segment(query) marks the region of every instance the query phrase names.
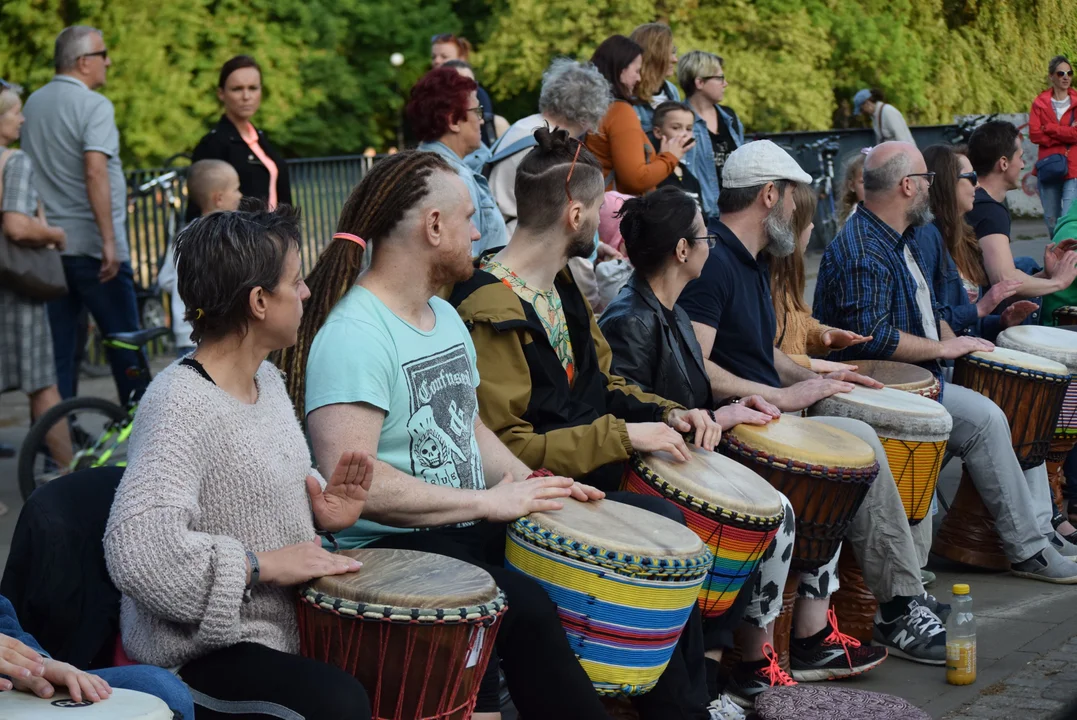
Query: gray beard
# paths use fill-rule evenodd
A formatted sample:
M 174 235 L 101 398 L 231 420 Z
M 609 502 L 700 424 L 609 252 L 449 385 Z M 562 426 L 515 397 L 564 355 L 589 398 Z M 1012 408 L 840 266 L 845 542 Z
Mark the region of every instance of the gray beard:
M 782 217 L 783 201 L 779 201 L 766 216 L 764 222 L 764 229 L 767 240 L 766 249 L 768 253 L 777 258 L 788 256 L 794 252 L 796 243 L 791 220 L 786 220 Z
M 916 227 L 920 227 L 931 223 L 935 218 L 928 201 L 927 193 L 923 193 L 923 203 L 917 206 L 911 207 L 906 216 L 906 220 L 909 226 Z

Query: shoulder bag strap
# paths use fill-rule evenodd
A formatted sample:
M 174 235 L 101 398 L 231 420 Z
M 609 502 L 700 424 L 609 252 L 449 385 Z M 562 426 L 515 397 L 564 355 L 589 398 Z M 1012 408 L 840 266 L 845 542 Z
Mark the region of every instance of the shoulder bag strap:
M 3 173 L 7 162 L 14 152 L 12 149 L 6 149 L 2 152 L 0 152 L 0 203 L 2 203 L 3 193 Z

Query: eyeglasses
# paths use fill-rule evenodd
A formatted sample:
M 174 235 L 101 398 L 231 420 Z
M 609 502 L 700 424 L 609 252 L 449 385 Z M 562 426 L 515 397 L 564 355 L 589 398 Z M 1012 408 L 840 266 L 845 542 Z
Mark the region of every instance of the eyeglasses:
M 570 182 L 574 172 L 583 144 L 577 140 L 577 147 L 565 181 L 565 190 L 569 203 L 573 202 L 570 190 Z
M 705 240 L 707 243 L 709 249 L 713 249 L 716 245 L 718 238 L 717 234 L 707 234 L 707 235 L 689 238 L 688 239 L 692 241 L 701 240 Z
M 468 108 L 466 112 L 470 113 L 474 112 L 481 120 L 483 117 L 483 108 L 481 105 L 472 108 Z
M 971 184 L 975 186 L 978 181 L 978 175 L 974 170 L 969 172 L 958 174 L 958 179 L 968 180 Z
M 907 178 L 912 177 L 921 177 L 925 178 L 928 186 L 930 187 L 934 180 L 936 173 L 932 172 L 926 172 L 922 173 L 912 173 L 906 176 Z
M 89 57 L 100 57 L 104 60 L 107 60 L 108 56 L 108 50 L 106 49 L 101 51 L 90 53 L 82 54 L 78 59 Z
M 1056 77 L 1062 78 L 1063 77 L 1072 77 L 1074 73 L 1072 69 L 1068 71 L 1063 71 L 1059 70 L 1055 72 Z
M 716 75 L 712 76 L 705 76 L 701 78 L 705 83 L 711 80 L 717 80 L 722 83 L 726 83 L 726 76 L 722 75 Z

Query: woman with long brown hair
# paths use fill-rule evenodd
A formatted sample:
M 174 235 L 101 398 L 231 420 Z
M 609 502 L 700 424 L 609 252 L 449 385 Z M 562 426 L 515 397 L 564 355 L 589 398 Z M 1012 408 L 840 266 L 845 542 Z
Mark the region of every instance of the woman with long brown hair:
M 833 351 L 868 341 L 872 338 L 821 324 L 811 315 L 811 310 L 804 299 L 806 282 L 804 266 L 804 254 L 814 226 L 813 219 L 817 204 L 816 192 L 809 186 L 798 182 L 793 189 L 794 204 L 793 225 L 797 242 L 793 253 L 787 256 L 770 258 L 771 292 L 777 320 L 775 346 L 790 356 L 800 364 L 817 372 L 829 372 L 853 367 L 848 365 L 817 359 L 809 356 L 821 356 Z
M 855 210 L 858 203 L 864 199 L 863 170 L 866 153 L 862 150 L 847 160 L 843 168 L 841 188 L 838 204 L 838 214 L 842 225 Z
M 644 132 L 652 131 L 654 109 L 664 101 L 681 101 L 680 90 L 668 79 L 675 74 L 678 61 L 678 54 L 670 27 L 662 23 L 646 23 L 635 28 L 629 37 L 643 49 L 642 64 L 640 70 L 640 80 L 636 90 L 637 102 L 635 108 Z

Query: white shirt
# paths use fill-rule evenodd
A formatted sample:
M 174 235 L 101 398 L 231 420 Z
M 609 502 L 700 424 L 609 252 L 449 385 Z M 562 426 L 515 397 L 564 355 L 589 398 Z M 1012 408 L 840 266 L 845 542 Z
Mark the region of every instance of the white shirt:
M 1068 95 L 1061 101 L 1055 100 L 1052 96 L 1051 103 L 1056 115 L 1056 119 L 1060 121 L 1063 115 L 1067 112 L 1071 105 L 1071 101 Z
M 916 303 L 921 315 L 924 336 L 929 339 L 938 341 L 939 337 L 932 304 L 930 290 L 921 269 L 916 261 L 907 242 L 904 247 L 904 260 L 917 286 L 916 295 Z

